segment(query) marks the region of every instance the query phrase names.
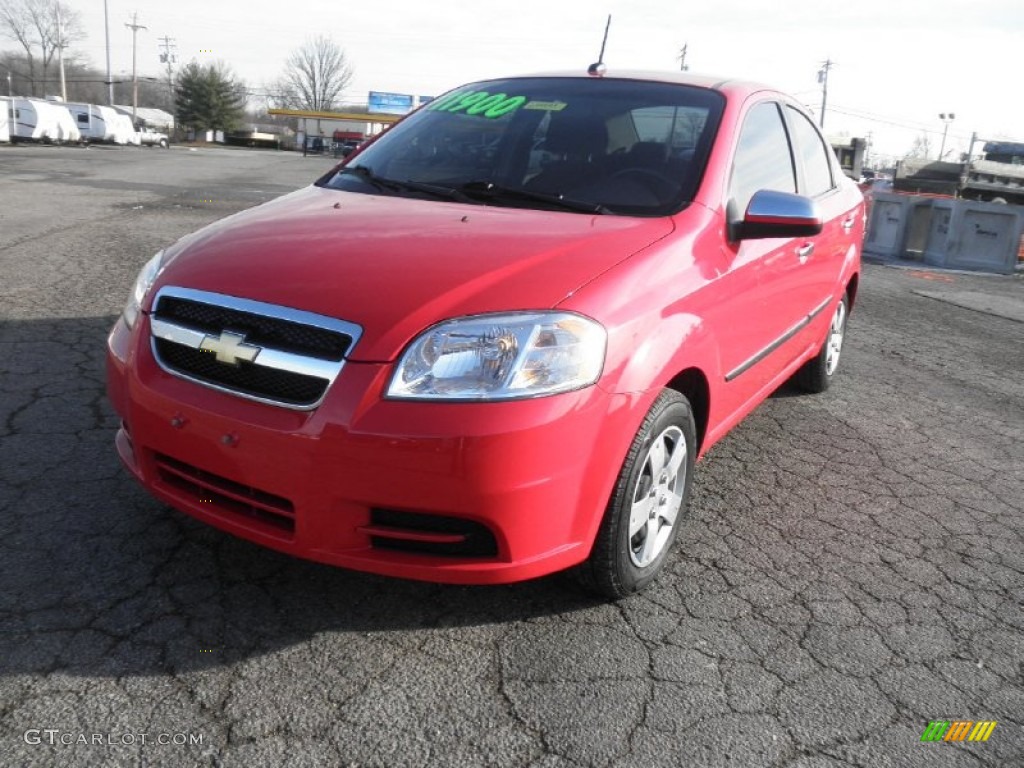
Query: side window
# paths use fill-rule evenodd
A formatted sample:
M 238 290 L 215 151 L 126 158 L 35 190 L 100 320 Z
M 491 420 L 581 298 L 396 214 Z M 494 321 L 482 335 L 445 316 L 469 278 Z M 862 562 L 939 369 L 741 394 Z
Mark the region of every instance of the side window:
M 766 189 L 796 193 L 796 181 L 788 138 L 779 108 L 774 102 L 765 102 L 757 105 L 747 114 L 742 127 L 734 161 L 730 191 L 738 213 L 742 215 L 755 191 Z
M 792 107 L 787 107 L 790 123 L 793 129 L 795 148 L 797 156 L 801 158 L 804 172 L 804 180 L 806 188 L 801 192 L 810 197 L 818 196 L 832 189 L 834 185 L 831 166 L 828 153 L 832 150 L 825 145 L 815 127 L 802 112 Z

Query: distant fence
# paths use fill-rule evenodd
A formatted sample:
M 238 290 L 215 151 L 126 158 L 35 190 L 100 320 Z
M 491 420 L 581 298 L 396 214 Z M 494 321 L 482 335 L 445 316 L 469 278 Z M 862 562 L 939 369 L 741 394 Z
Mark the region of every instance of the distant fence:
M 1024 259 L 1024 206 L 987 203 L 932 196 L 880 193 L 873 196 L 864 246 L 865 253 L 891 258 L 918 261 L 932 266 L 985 271 L 1007 274 L 1013 273 L 1019 260 Z

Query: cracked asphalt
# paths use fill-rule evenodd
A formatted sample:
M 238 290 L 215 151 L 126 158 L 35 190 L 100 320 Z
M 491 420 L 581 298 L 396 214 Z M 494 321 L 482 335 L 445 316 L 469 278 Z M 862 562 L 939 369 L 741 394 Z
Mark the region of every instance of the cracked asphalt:
M 306 184 L 330 167 L 331 160 L 262 152 L 0 147 L 0 766 L 498 766 L 544 768 L 587 766 L 775 766 L 779 768 L 1024 767 L 1024 325 L 1013 314 L 973 310 L 964 295 L 998 296 L 993 305 L 1021 307 L 1023 280 L 866 265 L 836 386 L 820 397 L 781 390 L 711 452 L 698 469 L 691 514 L 663 578 L 648 592 L 613 605 L 594 600 L 563 575 L 499 589 L 451 587 L 375 578 L 289 558 L 223 535 L 153 501 L 120 468 L 113 444 L 116 421 L 104 397 L 104 341 L 139 267 L 160 247 L 212 220 Z M 987 743 L 921 743 L 928 720 L 998 720 Z

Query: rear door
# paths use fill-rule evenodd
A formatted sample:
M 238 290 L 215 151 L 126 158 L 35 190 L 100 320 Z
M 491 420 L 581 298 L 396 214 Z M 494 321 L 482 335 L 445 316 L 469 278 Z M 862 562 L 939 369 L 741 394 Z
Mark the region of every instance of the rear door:
M 796 161 L 800 194 L 813 199 L 818 206 L 823 222 L 823 229 L 816 237 L 808 238 L 802 246 L 798 279 L 792 289 L 801 306 L 815 316 L 808 328 L 809 339 L 803 334 L 802 344 L 797 344 L 794 355 L 804 351 L 808 342 L 817 342 L 819 337 L 824 338 L 821 315 L 830 316 L 829 306 L 835 295 L 846 252 L 851 245 L 857 211 L 851 209 L 851 197 L 847 192 L 842 173 L 833 160 L 833 152 L 809 117 L 794 105 L 787 105 L 785 109 Z

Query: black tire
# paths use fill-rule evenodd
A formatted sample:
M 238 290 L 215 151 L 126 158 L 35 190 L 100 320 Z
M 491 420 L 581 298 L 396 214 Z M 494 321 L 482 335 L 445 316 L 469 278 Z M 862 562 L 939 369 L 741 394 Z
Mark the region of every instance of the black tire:
M 685 519 L 697 449 L 695 424 L 690 404 L 680 393 L 667 389 L 662 391 L 645 417 L 629 449 L 602 521 L 589 559 L 577 569 L 577 576 L 585 587 L 609 598 L 620 599 L 645 588 L 662 570 L 681 523 Z M 660 450 L 668 451 L 662 463 L 661 482 L 650 471 L 659 464 Z M 643 527 L 630 534 L 631 518 Z M 671 466 L 678 462 L 678 470 L 673 473 Z M 680 447 L 684 452 L 680 457 L 675 453 Z
M 849 307 L 848 296 L 844 294 L 841 300 L 836 304 L 826 336 L 817 355 L 805 363 L 794 375 L 792 380 L 794 384 L 806 392 L 814 394 L 821 393 L 828 389 L 837 370 L 849 315 Z
M 159 147 L 163 149 L 165 149 L 169 148 L 169 144 L 167 140 L 161 139 L 159 142 Z

